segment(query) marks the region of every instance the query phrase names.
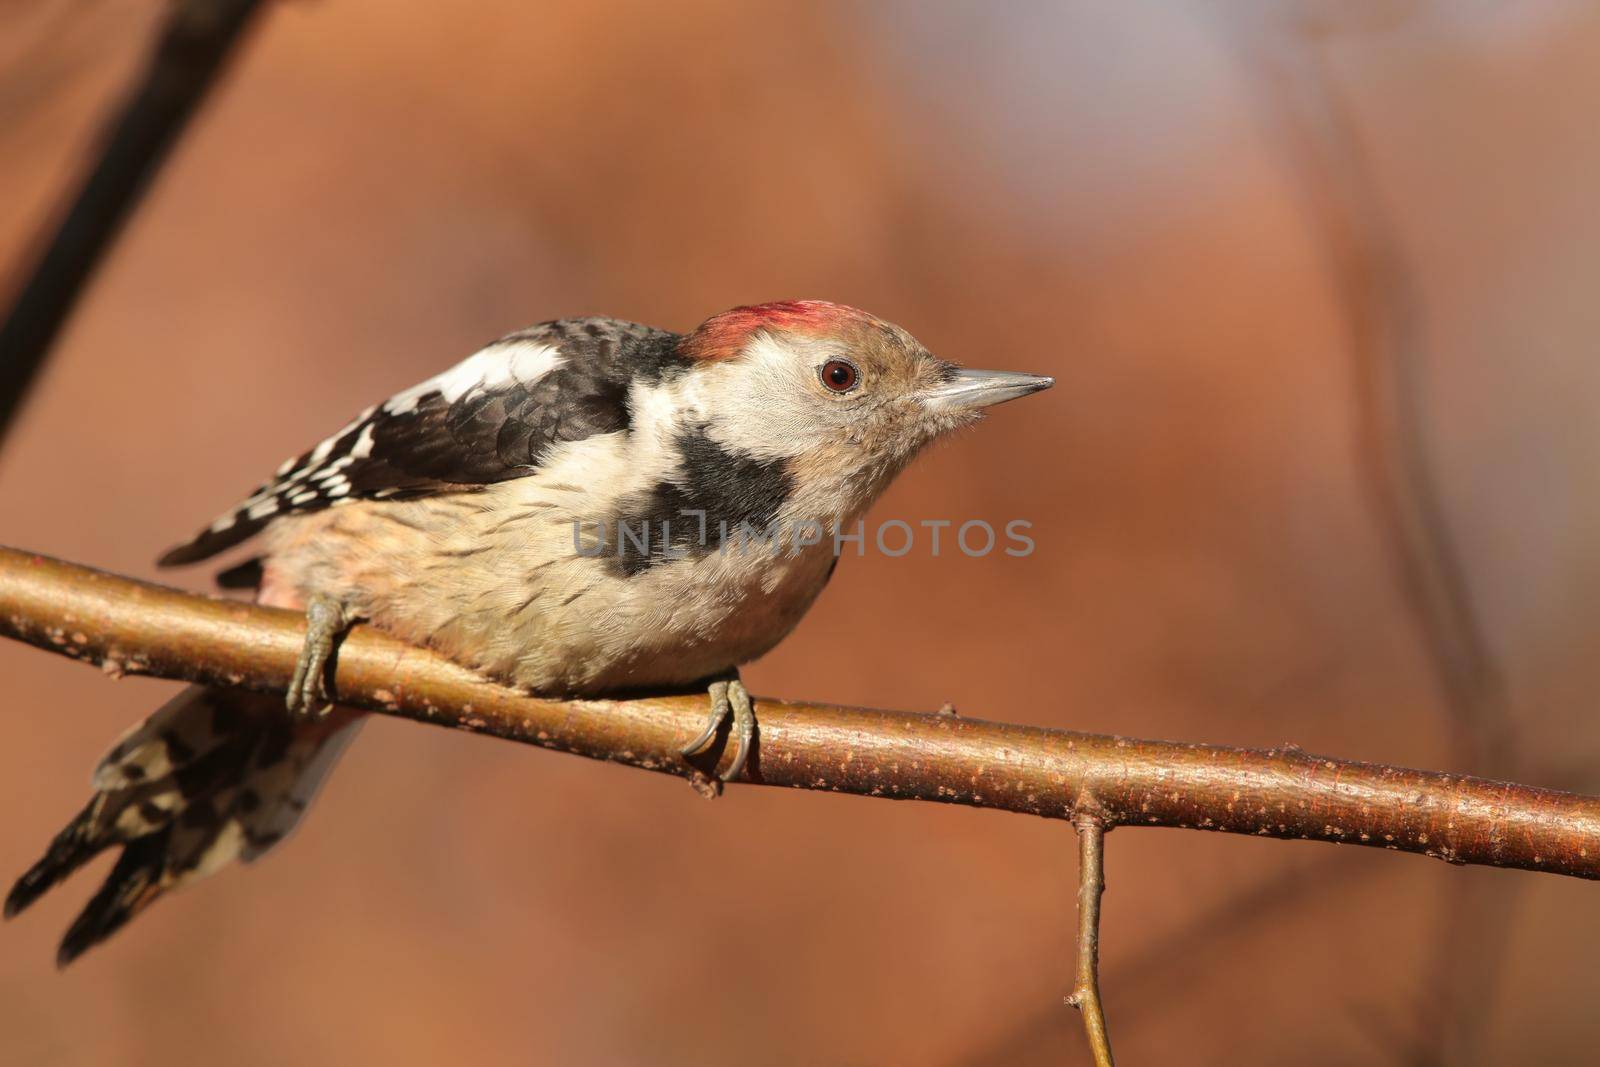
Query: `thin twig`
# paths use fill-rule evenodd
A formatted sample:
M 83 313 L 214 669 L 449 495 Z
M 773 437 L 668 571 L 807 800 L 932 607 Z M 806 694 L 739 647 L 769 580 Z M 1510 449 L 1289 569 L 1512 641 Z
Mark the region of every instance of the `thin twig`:
M 1459 864 L 1480 864 L 1600 879 L 1600 798 L 1483 779 L 1313 756 L 1294 748 L 1263 750 L 1133 739 L 988 722 L 972 718 L 762 700 L 756 749 L 740 781 L 870 796 L 952 803 L 1071 820 L 1090 796 L 1105 827 L 1152 825 L 1353 844 L 1417 853 Z M 182 592 L 0 547 L 0 633 L 120 673 L 135 673 L 264 691 L 286 688 L 304 640 L 304 618 L 289 612 Z M 676 752 L 703 726 L 705 696 L 698 693 L 630 699 L 561 701 L 522 694 L 489 682 L 465 668 L 367 627 L 356 627 L 339 647 L 333 687 L 345 705 L 685 777 L 707 773 L 733 758 L 725 745 L 691 768 Z
M 1085 1031 L 1097 1067 L 1115 1067 L 1100 996 L 1098 974 L 1100 909 L 1104 886 L 1103 857 L 1104 825 L 1095 815 L 1084 811 L 1074 820 L 1079 840 L 1079 866 L 1077 963 L 1075 989 L 1066 1001 L 1081 1012 Z
M 1180 927 L 1141 948 L 1133 958 L 1110 970 L 1110 982 L 1119 989 L 1124 1006 L 1119 1012 L 1119 1026 L 1125 1031 L 1150 1011 L 1170 1009 L 1173 1001 L 1196 989 L 1183 969 L 1174 967 L 1173 960 L 1207 960 L 1216 958 L 1219 943 L 1233 949 L 1286 914 L 1380 872 L 1395 873 L 1395 866 L 1352 863 L 1349 852 L 1331 852 L 1309 859 L 1256 882 L 1185 918 Z M 1002 1036 L 960 1061 L 960 1067 L 1016 1067 L 1029 1063 L 1058 1062 L 1051 1042 L 1059 1028 L 1059 1009 L 1047 1004 L 1016 1021 Z
M 107 131 L 97 158 L 47 242 L 0 326 L 0 442 L 44 361 L 52 343 L 114 239 L 185 126 L 207 94 L 259 5 L 259 0 L 176 0 L 137 88 L 129 96 Z

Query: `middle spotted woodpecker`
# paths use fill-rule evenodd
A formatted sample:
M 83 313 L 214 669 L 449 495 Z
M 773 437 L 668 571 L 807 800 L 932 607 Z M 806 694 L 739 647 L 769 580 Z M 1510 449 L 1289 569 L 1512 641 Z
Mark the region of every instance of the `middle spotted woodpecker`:
M 818 300 L 735 307 L 684 335 L 608 318 L 563 319 L 511 333 L 445 372 L 368 409 L 310 451 L 291 459 L 246 500 L 160 560 L 165 566 L 197 562 L 259 536 L 260 555 L 220 576 L 225 585 L 255 585 L 259 602 L 306 611 L 308 634 L 285 712 L 266 697 L 222 689 L 192 687 L 124 736 L 98 766 L 91 801 L 12 891 L 5 908 L 12 915 L 105 847 L 123 845 L 122 857 L 62 942 L 62 963 L 107 936 L 164 891 L 269 848 L 293 826 L 360 719 L 359 713 L 327 704 L 325 669 L 340 632 L 359 619 L 518 688 L 560 696 L 705 683 L 711 698 L 705 728 L 684 754 L 703 752 L 727 723 L 736 754 L 723 778 L 742 774 L 757 725 L 737 668 L 770 650 L 795 627 L 833 573 L 839 543 L 889 482 L 930 441 L 977 418 L 983 408 L 1050 387 L 1053 379 L 1020 373 L 966 370 L 937 358 L 900 328 L 853 308 Z

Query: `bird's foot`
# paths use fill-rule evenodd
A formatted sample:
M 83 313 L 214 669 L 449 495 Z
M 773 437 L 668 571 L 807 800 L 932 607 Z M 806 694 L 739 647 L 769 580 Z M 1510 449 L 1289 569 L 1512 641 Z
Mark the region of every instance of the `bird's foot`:
M 703 731 L 680 751 L 685 756 L 693 756 L 705 750 L 712 742 L 724 723 L 731 719 L 730 739 L 735 745 L 733 760 L 720 776 L 721 781 L 730 782 L 738 778 L 746 766 L 756 731 L 756 721 L 751 698 L 735 673 L 732 677 L 716 679 L 709 684 L 710 713 Z
M 295 716 L 317 719 L 325 717 L 332 709 L 326 684 L 326 671 L 337 639 L 349 625 L 349 617 L 343 605 L 328 596 L 313 597 L 306 608 L 307 628 L 304 644 L 286 695 L 286 707 Z

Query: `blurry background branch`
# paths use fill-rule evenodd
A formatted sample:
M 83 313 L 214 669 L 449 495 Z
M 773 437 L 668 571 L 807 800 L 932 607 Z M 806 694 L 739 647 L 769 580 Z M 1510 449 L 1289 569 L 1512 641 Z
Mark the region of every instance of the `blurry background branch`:
M 25 282 L 19 285 L 0 329 L 0 444 L 56 336 L 97 267 L 183 129 L 205 97 L 259 5 L 259 0 L 175 0 L 141 79 L 104 135 L 104 141 L 86 177 L 41 248 Z
M 1379 6 L 1354 14 L 1300 6 L 1227 16 L 1241 68 L 1260 88 L 1253 95 L 1291 168 L 1345 324 L 1354 395 L 1356 460 L 1404 607 L 1414 620 L 1439 691 L 1455 765 L 1478 774 L 1508 777 L 1519 773 L 1508 688 L 1490 648 L 1436 478 L 1431 454 L 1425 355 L 1426 321 L 1418 281 L 1384 199 L 1361 129 L 1326 54 L 1331 37 L 1372 31 L 1403 17 L 1405 6 Z M 1447 888 L 1423 1004 L 1394 1024 L 1419 1030 L 1406 1063 L 1472 1063 L 1487 1014 L 1479 1007 L 1502 973 L 1517 885 L 1453 879 Z
M 761 700 L 761 736 L 744 781 L 870 796 L 939 801 L 1065 819 L 1091 812 L 1103 827 L 1150 825 L 1359 844 L 1422 854 L 1458 864 L 1480 864 L 1600 878 L 1600 798 L 1466 777 L 1311 756 L 1295 748 L 1260 750 L 1139 740 L 933 715 Z M 0 634 L 101 666 L 106 670 L 277 692 L 288 683 L 303 640 L 304 620 L 295 613 L 197 596 L 10 549 L 0 549 Z M 334 684 L 342 704 L 686 777 L 714 769 L 687 766 L 676 752 L 704 724 L 703 694 L 558 702 L 500 688 L 450 661 L 358 626 L 339 649 Z

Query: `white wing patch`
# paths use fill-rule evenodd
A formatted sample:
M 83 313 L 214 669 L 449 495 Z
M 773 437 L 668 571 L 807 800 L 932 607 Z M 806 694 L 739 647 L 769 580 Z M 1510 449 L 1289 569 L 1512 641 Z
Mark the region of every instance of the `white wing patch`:
M 491 389 L 506 385 L 513 381 L 532 382 L 560 365 L 562 361 L 559 351 L 549 344 L 523 340 L 491 345 L 437 376 L 393 396 L 382 407 L 387 414 L 403 414 L 415 409 L 424 396 L 437 392 L 447 403 L 453 404 L 476 388 Z
M 446 491 L 526 476 L 547 449 L 562 442 L 628 428 L 627 383 L 637 357 L 653 379 L 663 377 L 675 364 L 677 335 L 610 320 L 574 319 L 545 323 L 494 342 L 454 366 L 371 407 L 308 451 L 279 465 L 274 477 L 193 539 L 170 550 L 160 560 L 166 566 L 198 561 L 241 543 L 281 516 L 356 502 Z
M 216 520 L 209 529 L 214 533 L 227 532 L 243 519 L 260 524 L 280 513 L 303 508 L 321 501 L 347 503 L 354 485 L 344 472 L 356 462 L 370 458 L 376 443 L 375 428 L 377 418 L 412 413 L 425 398 L 435 394 L 451 405 L 474 391 L 502 388 L 517 382 L 530 384 L 563 364 L 563 356 L 552 344 L 526 340 L 493 343 L 446 371 L 395 395 L 380 406 L 370 407 L 317 445 L 309 454 L 289 458 L 278 468 L 275 479 Z M 352 444 L 348 438 L 360 430 Z M 343 444 L 343 454 L 333 458 Z

